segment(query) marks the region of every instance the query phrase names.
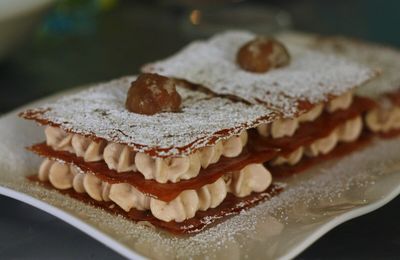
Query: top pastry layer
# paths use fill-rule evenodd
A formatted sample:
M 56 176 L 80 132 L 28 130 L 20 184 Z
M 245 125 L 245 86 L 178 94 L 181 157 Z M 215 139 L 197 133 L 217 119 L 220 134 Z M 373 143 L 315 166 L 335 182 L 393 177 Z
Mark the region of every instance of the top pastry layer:
M 291 117 L 304 112 L 301 103 L 305 102 L 315 104 L 326 101 L 333 96 L 337 96 L 367 81 L 376 75 L 377 71 L 365 66 L 335 55 L 315 51 L 290 41 L 282 41 L 291 54 L 291 62 L 288 66 L 263 73 L 253 73 L 243 70 L 236 64 L 235 59 L 239 48 L 244 44 L 256 36 L 252 33 L 241 31 L 232 31 L 216 35 L 207 41 L 197 41 L 190 44 L 178 53 L 167 59 L 146 65 L 143 69 L 144 72 L 151 72 L 184 80 L 201 85 L 215 93 L 221 95 L 234 96 L 251 104 L 262 104 L 277 111 L 284 117 Z
M 135 77 L 127 77 L 105 83 L 89 89 L 63 98 L 53 103 L 23 112 L 22 117 L 35 120 L 42 124 L 57 126 L 67 131 L 97 138 L 101 138 L 111 142 L 126 144 L 130 146 L 137 152 L 144 152 L 156 157 L 185 156 L 203 147 L 211 145 L 221 140 L 240 133 L 245 129 L 253 127 L 261 123 L 270 122 L 277 117 L 275 112 L 261 105 L 250 105 L 240 102 L 234 102 L 225 98 L 213 97 L 212 95 L 180 87 L 176 88 L 183 98 L 182 111 L 178 113 L 160 113 L 150 116 L 129 112 L 124 105 L 128 88 Z
M 400 90 L 400 51 L 394 48 L 349 38 L 338 36 L 321 37 L 320 36 L 294 32 L 280 34 L 280 37 L 297 44 L 313 49 L 317 49 L 324 52 L 347 58 L 368 66 L 379 68 L 382 72 L 379 77 L 357 89 L 357 94 L 365 95 L 372 98 L 376 98 L 384 94 L 394 92 Z

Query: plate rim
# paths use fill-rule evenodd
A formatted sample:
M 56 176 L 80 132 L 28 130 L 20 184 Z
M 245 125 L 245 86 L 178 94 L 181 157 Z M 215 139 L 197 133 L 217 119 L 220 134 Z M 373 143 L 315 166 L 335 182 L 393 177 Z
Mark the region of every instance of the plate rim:
M 0 185 L 0 195 L 2 195 L 24 203 L 32 206 L 49 214 L 54 216 L 63 221 L 76 228 L 90 237 L 91 237 L 117 253 L 129 259 L 145 260 L 146 258 L 118 241 L 105 233 L 101 231 L 89 224 L 67 212 L 59 208 L 45 202 L 30 195 Z
M 0 185 L 0 195 L 8 197 L 32 206 L 49 214 L 54 216 L 76 228 L 104 245 L 119 254 L 130 259 L 148 259 L 134 250 L 128 247 L 106 234 L 80 219 L 57 207 L 51 205 L 30 195 Z M 293 259 L 314 243 L 320 238 L 333 229 L 343 223 L 355 218 L 365 215 L 382 207 L 397 197 L 400 193 L 400 185 L 383 196 L 379 199 L 367 205 L 361 206 L 341 214 L 333 218 L 313 231 L 303 242 L 297 245 L 284 255 L 279 258 L 284 260 L 289 259 Z M 395 174 L 400 174 L 400 172 L 396 172 Z

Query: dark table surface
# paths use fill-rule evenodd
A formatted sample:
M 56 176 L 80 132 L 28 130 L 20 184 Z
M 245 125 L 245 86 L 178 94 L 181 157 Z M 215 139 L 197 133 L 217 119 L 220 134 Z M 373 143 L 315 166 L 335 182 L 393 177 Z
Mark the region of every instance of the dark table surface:
M 60 8 L 50 13 L 45 22 L 27 42 L 6 60 L 0 62 L 0 112 L 4 113 L 35 99 L 75 86 L 110 79 L 124 75 L 137 73 L 141 64 L 169 55 L 202 33 L 194 34 L 195 29 L 188 27 L 186 16 L 191 8 L 161 1 L 151 5 L 124 1 L 120 1 L 116 6 L 107 10 L 86 5 L 78 11 Z M 34 258 L 43 259 L 66 258 L 70 259 L 91 258 L 101 259 L 120 258 L 118 254 L 74 228 L 55 218 L 32 207 L 5 197 L 0 196 L 0 204 L 3 209 L 0 215 L 0 258 Z M 309 31 L 324 34 L 342 34 L 383 43 L 400 46 L 400 35 L 397 27 L 400 23 L 400 17 L 397 13 L 400 6 L 399 1 L 321 1 L 303 0 L 301 1 L 269 1 L 270 5 L 277 6 L 290 13 L 294 29 Z M 379 210 L 341 225 L 328 233 L 300 255 L 299 259 L 398 259 L 400 255 L 400 225 L 396 224 L 400 217 L 400 198 L 397 198 Z M 264 4 L 264 1 L 248 2 L 244 4 Z

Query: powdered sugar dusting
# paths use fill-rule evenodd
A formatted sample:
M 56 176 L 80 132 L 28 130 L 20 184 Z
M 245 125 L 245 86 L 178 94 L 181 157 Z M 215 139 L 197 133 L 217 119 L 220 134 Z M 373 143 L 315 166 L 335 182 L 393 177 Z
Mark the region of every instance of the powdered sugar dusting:
M 318 41 L 318 45 L 323 49 L 332 48 L 336 53 L 345 55 L 347 57 L 370 66 L 374 66 L 379 67 L 382 71 L 382 75 L 377 79 L 366 84 L 361 88 L 357 89 L 359 94 L 375 98 L 384 93 L 392 92 L 400 89 L 400 51 L 392 48 L 352 40 L 339 37 L 335 38 L 328 38 L 322 41 Z
M 54 191 L 27 181 L 24 176 L 36 173 L 40 162 L 36 156 L 24 151 L 23 147 L 41 139 L 42 133 L 34 124 L 17 118 L 16 112 L 0 118 L 0 136 L 4 146 L 0 151 L 0 184 L 45 202 L 73 215 L 78 219 L 130 249 L 153 259 L 217 259 L 237 259 L 241 258 L 256 259 L 275 259 L 284 257 L 307 239 L 319 232 L 324 225 L 336 226 L 333 221 L 355 210 L 386 198 L 399 188 L 400 180 L 400 159 L 400 138 L 375 142 L 364 150 L 352 154 L 343 159 L 331 161 L 302 173 L 279 181 L 286 184 L 285 190 L 275 197 L 222 223 L 199 234 L 188 237 L 176 237 L 140 224 L 136 224 L 119 216 L 112 215 L 100 209 L 95 208 Z
M 207 41 L 194 42 L 175 55 L 167 59 L 147 65 L 142 69 L 147 72 L 154 72 L 167 76 L 182 79 L 205 86 L 217 94 L 226 95 L 233 95 L 254 104 L 265 104 L 279 111 L 286 117 L 291 117 L 299 112 L 297 106 L 299 100 L 317 103 L 325 101 L 332 95 L 339 95 L 361 84 L 375 76 L 376 71 L 346 59 L 308 49 L 303 46 L 294 44 L 289 41 L 284 42 L 292 57 L 290 65 L 283 68 L 272 70 L 265 73 L 253 73 L 242 70 L 235 62 L 236 54 L 240 46 L 256 36 L 250 32 L 234 31 L 217 35 Z
M 322 37 L 314 35 L 310 35 L 301 33 L 288 32 L 280 35 L 284 39 L 296 42 L 298 45 L 302 45 L 314 49 L 318 49 L 323 52 L 332 53 L 336 55 L 343 56 L 347 58 L 366 65 L 377 68 L 382 71 L 379 77 L 357 89 L 358 94 L 364 95 L 375 98 L 384 93 L 388 93 L 400 89 L 400 51 L 394 48 L 366 42 L 359 40 L 337 36 L 338 37 Z
M 159 157 L 187 155 L 197 149 L 211 144 L 239 133 L 244 129 L 253 127 L 260 123 L 271 121 L 277 114 L 261 105 L 248 105 L 241 102 L 234 102 L 228 99 L 215 97 L 200 92 L 178 87 L 178 91 L 182 97 L 182 113 L 160 113 L 149 116 L 129 112 L 125 107 L 126 96 L 131 82 L 136 77 L 126 77 L 121 79 L 102 84 L 76 94 L 64 97 L 56 102 L 26 111 L 23 116 L 30 119 L 49 121 L 54 124 L 58 125 L 65 130 L 80 134 L 91 135 L 102 138 L 108 141 L 126 144 L 139 152 L 146 152 Z

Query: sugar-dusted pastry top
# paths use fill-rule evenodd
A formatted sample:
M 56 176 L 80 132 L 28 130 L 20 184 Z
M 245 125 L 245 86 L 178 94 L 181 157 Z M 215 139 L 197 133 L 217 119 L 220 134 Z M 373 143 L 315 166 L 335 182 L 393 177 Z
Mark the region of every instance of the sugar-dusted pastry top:
M 350 38 L 335 36 L 325 37 L 309 34 L 294 32 L 286 32 L 278 36 L 278 38 L 311 48 L 312 49 L 317 49 L 324 52 L 348 58 L 355 61 L 381 70 L 381 74 L 379 77 L 357 89 L 357 94 L 365 95 L 374 98 L 378 97 L 384 93 L 388 93 L 400 90 L 400 51 L 394 48 Z
M 206 41 L 198 41 L 192 43 L 170 58 L 147 65 L 143 68 L 143 72 L 152 72 L 167 76 L 185 80 L 205 87 L 217 94 L 235 96 L 252 104 L 266 104 L 272 108 L 277 110 L 285 117 L 291 117 L 302 112 L 298 105 L 301 100 L 314 104 L 326 101 L 331 97 L 339 95 L 369 80 L 377 74 L 375 70 L 344 58 L 311 50 L 290 41 L 283 41 L 291 56 L 291 61 L 289 65 L 278 69 L 271 70 L 265 73 L 253 73 L 243 70 L 236 64 L 235 59 L 238 50 L 242 45 L 255 37 L 252 33 L 241 31 L 232 31 L 217 35 Z
M 215 97 L 201 92 L 179 87 L 178 91 L 182 97 L 182 111 L 178 113 L 160 113 L 150 116 L 129 112 L 124 105 L 129 86 L 136 77 L 125 77 L 64 97 L 57 101 L 34 109 L 30 109 L 22 113 L 22 117 L 35 120 L 42 124 L 57 126 L 67 131 L 93 137 L 101 138 L 111 142 L 126 144 L 130 146 L 137 152 L 144 152 L 155 157 L 185 156 L 200 148 L 211 145 L 219 141 L 241 133 L 244 129 L 254 127 L 259 123 L 272 121 L 277 114 L 261 105 L 250 105 L 240 102 L 234 102 L 228 99 Z

